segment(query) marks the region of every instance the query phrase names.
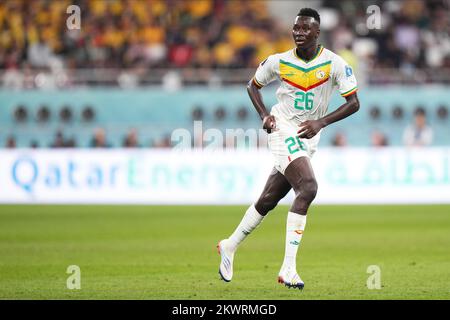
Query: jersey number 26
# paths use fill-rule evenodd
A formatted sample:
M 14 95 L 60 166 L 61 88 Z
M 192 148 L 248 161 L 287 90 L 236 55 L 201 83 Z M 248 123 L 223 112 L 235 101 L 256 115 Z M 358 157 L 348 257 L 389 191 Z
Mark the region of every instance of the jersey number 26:
M 296 109 L 303 110 L 311 110 L 313 107 L 313 103 L 314 93 L 310 92 L 305 93 L 300 91 L 301 92 L 296 92 L 296 96 L 298 96 L 299 97 L 295 99 L 295 103 L 294 106 Z

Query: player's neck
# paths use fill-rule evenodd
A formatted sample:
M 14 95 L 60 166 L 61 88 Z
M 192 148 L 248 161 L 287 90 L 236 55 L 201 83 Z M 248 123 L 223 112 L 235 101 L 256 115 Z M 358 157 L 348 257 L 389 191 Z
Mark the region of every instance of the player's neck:
M 307 48 L 301 48 L 297 47 L 295 50 L 298 57 L 307 62 L 308 62 L 315 57 L 320 47 L 320 45 L 316 43 Z

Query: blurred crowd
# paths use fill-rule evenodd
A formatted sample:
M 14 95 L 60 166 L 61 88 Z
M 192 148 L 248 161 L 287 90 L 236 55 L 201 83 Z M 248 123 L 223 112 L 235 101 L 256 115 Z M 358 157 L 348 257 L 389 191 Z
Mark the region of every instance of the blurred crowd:
M 433 143 L 434 132 L 430 123 L 427 119 L 427 112 L 425 108 L 421 107 L 417 107 L 414 111 L 413 118 L 410 124 L 403 128 L 402 137 L 401 137 L 403 145 L 409 147 L 422 147 L 431 146 Z M 389 133 L 385 133 L 380 130 L 375 129 L 371 132 L 369 145 L 373 147 L 383 147 L 390 146 Z M 331 145 L 335 147 L 344 147 L 349 146 L 345 132 L 338 131 L 331 140 Z M 448 119 L 448 109 L 442 105 L 437 111 L 439 119 L 444 121 Z M 404 116 L 394 109 L 394 117 L 402 117 Z M 371 113 L 372 117 L 377 117 L 375 109 L 371 109 Z
M 137 128 L 129 128 L 120 141 L 112 141 L 104 127 L 97 126 L 92 128 L 92 135 L 88 145 L 78 142 L 75 134 L 71 136 L 64 134 L 63 127 L 57 130 L 51 142 L 47 145 L 40 145 L 38 140 L 30 139 L 28 147 L 33 148 L 73 148 L 77 147 L 92 148 L 110 148 L 114 147 L 131 148 L 169 148 L 177 146 L 177 141 L 172 141 L 170 132 L 157 139 L 143 140 Z M 401 144 L 408 147 L 424 147 L 433 145 L 434 132 L 429 120 L 427 120 L 427 111 L 424 107 L 420 106 L 414 110 L 411 121 L 402 130 Z M 266 149 L 267 139 L 266 135 L 253 136 L 249 134 L 246 139 L 246 133 L 243 129 L 240 134 L 233 136 L 224 135 L 223 145 L 218 147 L 229 148 L 227 149 L 261 147 Z M 366 146 L 379 147 L 384 147 L 392 145 L 389 140 L 390 133 L 373 127 Z M 334 147 L 346 147 L 351 145 L 346 134 L 342 131 L 337 131 L 331 139 L 325 143 Z M 201 130 L 194 130 L 194 135 L 190 146 L 195 148 L 213 146 L 205 138 L 205 132 Z M 437 110 L 437 116 L 442 121 L 447 121 L 449 116 L 447 107 L 441 105 Z M 12 134 L 7 136 L 4 144 L 4 148 L 17 148 L 16 137 Z M 196 106 L 192 112 L 192 121 L 203 121 L 203 110 Z M 215 121 L 222 121 L 226 116 L 226 111 L 221 107 L 214 112 Z M 247 121 L 247 110 L 243 108 L 238 110 L 237 115 L 238 122 Z M 403 117 L 404 110 L 398 107 L 393 110 L 393 117 L 399 120 Z M 371 116 L 374 120 L 380 117 L 380 110 L 375 106 L 369 110 Z
M 60 64 L 70 68 L 114 68 L 143 66 L 148 67 L 232 67 L 255 66 L 270 53 L 289 49 L 292 45 L 289 35 L 277 26 L 277 21 L 271 18 L 264 2 L 258 1 L 244 1 L 204 0 L 191 1 L 135 0 L 63 0 L 53 1 L 39 0 L 33 1 L 7 0 L 0 3 L 0 67 L 47 67 Z M 68 30 L 66 26 L 66 8 L 73 3 L 81 8 L 81 30 Z
M 113 145 L 110 137 L 108 137 L 107 132 L 103 127 L 97 127 L 93 129 L 92 136 L 88 145 L 82 145 L 77 139 L 76 135 L 65 135 L 63 128 L 56 131 L 52 140 L 48 145 L 42 145 L 35 139 L 31 139 L 27 147 L 32 148 L 111 148 L 115 147 L 130 148 L 141 148 L 145 147 L 152 148 L 168 148 L 172 147 L 172 143 L 170 139 L 170 135 L 167 135 L 160 139 L 154 141 L 152 140 L 141 143 L 137 129 L 133 128 L 129 129 L 118 144 Z M 17 148 L 17 142 L 14 134 L 10 134 L 6 139 L 4 146 L 0 146 L 1 147 L 12 149 Z
M 0 2 L 0 68 L 28 70 L 32 68 L 139 68 L 146 72 L 149 68 L 218 67 L 237 68 L 254 67 L 271 53 L 283 51 L 293 47 L 289 24 L 274 16 L 273 7 L 268 1 L 212 0 L 97 0 L 93 1 L 83 0 L 5 0 Z M 363 1 L 344 1 L 320 0 L 316 2 L 323 19 L 321 40 L 326 46 L 342 55 L 356 67 L 363 56 L 368 69 L 395 68 L 407 73 L 419 68 L 433 68 L 437 70 L 450 67 L 450 45 L 449 2 L 445 0 Z M 68 30 L 66 26 L 67 6 L 75 4 L 81 8 L 81 30 Z M 367 27 L 367 7 L 377 3 L 381 9 L 381 29 L 371 29 Z M 290 12 L 291 16 L 285 18 L 291 21 L 298 12 Z
M 291 37 L 291 23 L 303 3 L 290 1 L 295 9 L 286 12 L 286 4 L 282 1 L 236 0 L 4 0 L 0 2 L 0 83 L 7 87 L 25 88 L 71 86 L 71 71 L 88 72 L 92 75 L 97 70 L 130 70 L 137 75 L 156 74 L 158 70 L 187 70 L 224 68 L 232 70 L 232 76 L 238 68 L 248 68 L 253 72 L 254 68 L 270 54 L 287 50 L 294 46 Z M 398 75 L 415 83 L 428 82 L 430 74 L 441 83 L 450 83 L 450 1 L 446 0 L 360 0 L 317 0 L 306 4 L 317 8 L 322 17 L 320 42 L 346 59 L 354 68 L 357 76 L 370 78 L 369 83 L 390 83 Z M 433 131 L 427 123 L 425 111 L 418 108 L 415 113 L 415 121 L 403 132 L 403 144 L 408 145 L 430 145 L 433 140 Z M 158 141 L 140 141 L 138 131 L 132 128 L 119 143 L 114 140 L 114 146 L 133 147 L 171 147 L 171 142 L 168 136 Z M 31 141 L 30 147 L 84 147 L 75 137 L 66 137 L 63 131 L 57 131 L 50 146 Z M 71 4 L 81 8 L 81 29 L 69 30 L 66 25 L 69 15 L 66 11 Z M 104 128 L 93 129 L 91 147 L 109 147 L 113 145 Z M 371 134 L 371 146 L 390 146 L 389 136 L 379 130 Z M 367 12 L 367 7 L 377 5 L 380 9 L 380 28 L 370 26 L 368 19 L 375 11 Z M 329 143 L 336 146 L 349 145 L 344 132 L 338 132 Z M 13 134 L 1 140 L 2 146 L 13 147 L 17 144 Z M 169 72 L 167 77 L 173 88 L 178 78 Z M 119 78 L 132 86 L 134 79 L 122 74 Z M 101 73 L 103 78 L 111 79 L 110 73 Z M 187 73 L 190 78 L 200 72 Z M 87 76 L 85 84 L 91 85 Z M 206 78 L 215 79 L 207 73 Z
M 366 1 L 338 1 L 326 0 L 323 4 L 339 12 L 338 22 L 328 34 L 331 48 L 338 52 L 344 52 L 344 56 L 350 56 L 348 60 L 352 59 L 351 54 L 368 57 L 369 69 L 394 68 L 403 72 L 412 74 L 417 68 L 428 68 L 437 69 L 450 67 L 450 2 L 445 0 Z M 374 18 L 368 23 L 368 17 L 373 15 L 375 11 L 366 11 L 373 5 L 378 5 L 381 14 L 380 29 L 372 25 Z

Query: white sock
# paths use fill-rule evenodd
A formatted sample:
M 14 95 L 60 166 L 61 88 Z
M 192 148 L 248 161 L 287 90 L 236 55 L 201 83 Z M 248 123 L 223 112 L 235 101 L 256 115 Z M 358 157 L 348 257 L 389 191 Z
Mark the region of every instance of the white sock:
M 245 214 L 240 223 L 233 233 L 228 239 L 230 240 L 230 244 L 234 250 L 235 250 L 240 243 L 259 225 L 264 218 L 264 216 L 260 215 L 253 204 L 247 210 Z
M 283 264 L 284 267 L 290 266 L 296 268 L 296 259 L 298 248 L 300 244 L 305 227 L 306 223 L 306 215 L 302 215 L 292 212 L 288 212 L 286 227 L 285 257 Z

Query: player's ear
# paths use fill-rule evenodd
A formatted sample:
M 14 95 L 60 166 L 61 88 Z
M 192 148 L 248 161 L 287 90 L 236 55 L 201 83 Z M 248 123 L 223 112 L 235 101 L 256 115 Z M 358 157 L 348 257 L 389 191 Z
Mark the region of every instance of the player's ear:
M 318 39 L 320 34 L 320 28 L 318 28 L 316 34 L 316 39 Z

